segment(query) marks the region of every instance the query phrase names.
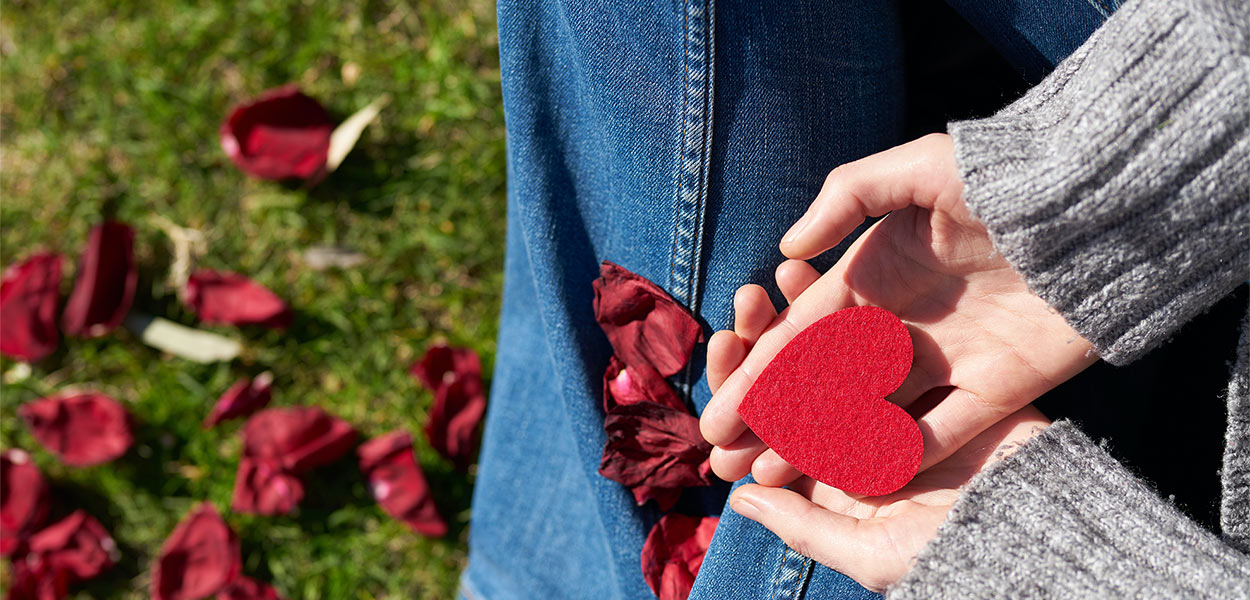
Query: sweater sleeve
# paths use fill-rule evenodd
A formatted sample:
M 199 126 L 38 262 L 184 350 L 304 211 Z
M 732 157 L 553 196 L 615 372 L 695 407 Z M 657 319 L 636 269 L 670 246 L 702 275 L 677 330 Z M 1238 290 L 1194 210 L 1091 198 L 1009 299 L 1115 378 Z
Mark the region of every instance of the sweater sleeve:
M 1151 597 L 1226 598 L 1250 596 L 1250 559 L 1178 512 L 1069 422 L 1056 422 L 1014 454 L 981 473 L 962 494 L 934 540 L 922 550 L 912 571 L 886 594 L 891 600 L 917 598 L 995 598 L 1020 597 L 1089 598 Z
M 1128 363 L 1167 339 L 1178 327 L 1250 277 L 1250 3 L 1243 0 L 1139 0 L 1125 5 L 1079 49 L 1027 95 L 992 117 L 950 124 L 967 206 L 987 227 L 996 247 L 1034 290 L 1095 346 L 1103 359 L 1116 364 Z

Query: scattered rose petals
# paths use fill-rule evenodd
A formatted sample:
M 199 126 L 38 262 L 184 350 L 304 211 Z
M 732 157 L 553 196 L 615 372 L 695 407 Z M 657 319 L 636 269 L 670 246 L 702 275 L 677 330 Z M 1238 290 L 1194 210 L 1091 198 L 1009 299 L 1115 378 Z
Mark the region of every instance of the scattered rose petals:
M 67 596 L 71 574 L 62 570 L 54 569 L 43 556 L 35 554 L 28 554 L 13 562 L 13 576 L 9 581 L 9 590 L 5 600 L 59 600 Z
M 281 600 L 281 597 L 271 585 L 245 576 L 240 576 L 233 582 L 216 594 L 216 600 Z
M 219 398 L 202 424 L 203 428 L 210 428 L 225 420 L 249 415 L 267 405 L 270 401 L 273 376 L 271 372 L 266 371 L 252 379 L 241 379 L 234 384 Z
M 361 445 L 358 451 L 360 468 L 368 480 L 371 489 L 378 502 L 390 515 L 404 522 L 420 533 L 434 537 L 441 537 L 447 533 L 448 527 L 438 512 L 431 495 L 429 486 L 414 456 L 410 434 L 403 431 L 397 431 L 373 439 Z
M 222 148 L 234 163 L 243 171 L 258 178 L 276 180 L 291 178 L 307 179 L 322 172 L 326 163 L 334 122 L 328 113 L 317 101 L 306 95 L 292 84 L 265 92 L 254 101 L 237 106 L 222 125 L 219 131 Z
M 210 503 L 203 503 L 189 513 L 176 527 L 164 543 L 152 571 L 151 596 L 154 600 L 187 600 L 203 598 L 216 594 L 238 578 L 241 570 L 241 552 L 238 539 Z
M 653 371 L 642 369 L 630 369 L 613 355 L 604 374 L 604 411 L 611 412 L 616 406 L 646 402 L 659 404 L 681 410 L 686 410 L 685 404 L 666 380 Z
M 37 441 L 67 464 L 73 466 L 91 466 L 110 461 L 124 454 L 133 442 L 129 415 L 118 402 L 102 394 L 91 392 L 42 398 L 20 406 L 17 411 Z
M 662 517 L 649 533 L 641 553 L 641 561 L 644 578 L 659 600 L 685 600 L 689 595 L 719 520 L 718 517 L 695 517 L 673 513 Z
M 120 325 L 130 308 L 134 297 L 138 276 L 133 253 L 134 229 L 116 221 L 108 221 L 92 229 L 80 261 L 74 288 L 65 306 L 62 317 L 63 331 L 68 335 L 80 337 L 97 337 L 108 333 Z
M 594 308 L 596 318 L 620 360 L 630 367 L 640 369 L 652 368 L 664 376 L 674 375 L 685 366 L 696 342 L 702 338 L 700 326 L 690 313 L 656 284 L 611 262 L 603 261 L 600 270 L 601 276 L 593 282 L 595 295 Z
M 0 453 L 0 555 L 7 556 L 24 553 L 25 541 L 45 522 L 48 514 L 49 488 L 38 468 L 24 450 L 13 448 Z
M 6 269 L 0 282 L 0 353 L 26 362 L 35 362 L 52 353 L 57 347 L 59 340 L 56 318 L 62 267 L 62 256 L 54 253 L 40 253 Z
M 302 499 L 304 494 L 303 484 L 298 477 L 285 469 L 278 462 L 265 460 L 254 460 L 243 456 L 239 462 L 232 502 L 232 510 L 241 513 L 267 515 L 289 514 Z
M 640 503 L 651 497 L 664 502 L 676 501 L 674 495 L 660 491 L 710 485 L 713 479 L 708 459 L 711 447 L 701 436 L 697 418 L 682 410 L 647 402 L 617 406 L 605 419 L 604 427 L 609 437 L 604 449 L 599 472 L 603 476 L 636 490 L 635 497 Z
M 285 407 L 267 409 L 253 415 L 243 427 L 244 455 L 254 459 L 270 460 L 295 474 L 335 461 L 350 450 L 358 435 L 349 423 L 327 413 L 318 407 Z
M 486 397 L 481 375 L 482 369 L 479 357 L 472 349 L 454 348 L 440 344 L 429 347 L 423 358 L 411 366 L 410 372 L 421 380 L 434 394 L 434 399 L 425 428 L 431 446 L 456 464 L 463 471 L 471 462 L 475 448 L 476 433 L 485 411 Z
M 99 522 L 84 511 L 78 510 L 62 520 L 40 531 L 30 538 L 29 545 L 30 552 L 41 556 L 54 571 L 68 572 L 79 581 L 93 578 L 115 563 L 120 556 L 115 542 Z
M 205 324 L 257 325 L 270 328 L 283 329 L 290 325 L 293 315 L 287 304 L 269 289 L 240 274 L 229 272 L 201 269 L 191 274 L 188 278 L 185 297 L 187 303 Z

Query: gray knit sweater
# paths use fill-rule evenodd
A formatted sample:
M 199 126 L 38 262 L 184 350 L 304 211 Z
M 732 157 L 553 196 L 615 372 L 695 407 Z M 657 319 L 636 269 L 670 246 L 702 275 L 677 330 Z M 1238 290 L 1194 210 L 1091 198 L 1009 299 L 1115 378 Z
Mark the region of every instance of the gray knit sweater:
M 1163 342 L 1183 324 L 1250 277 L 1250 0 L 1139 0 L 1125 5 L 1071 57 L 1022 99 L 990 118 L 950 125 L 968 206 L 988 227 L 996 246 L 1029 283 L 1112 363 L 1128 363 Z M 908 575 L 888 591 L 889 598 L 1126 597 L 1250 597 L 1250 463 L 1250 317 L 1248 313 L 1227 398 L 1229 417 L 1224 464 L 1220 538 L 1189 520 L 1070 423 L 1057 422 L 1009 458 L 989 468 L 967 486 L 934 540 L 921 552 Z M 1178 398 L 1178 403 L 1220 400 Z

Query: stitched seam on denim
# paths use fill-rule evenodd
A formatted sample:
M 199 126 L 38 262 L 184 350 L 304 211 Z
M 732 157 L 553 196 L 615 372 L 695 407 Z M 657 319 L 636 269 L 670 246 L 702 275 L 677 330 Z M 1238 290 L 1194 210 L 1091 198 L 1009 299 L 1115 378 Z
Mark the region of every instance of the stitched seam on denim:
M 704 213 L 706 209 L 707 187 L 712 128 L 712 81 L 714 58 L 714 13 L 713 0 L 689 0 L 686 4 L 683 17 L 684 79 L 683 110 L 681 125 L 682 133 L 676 203 L 675 232 L 670 261 L 669 291 L 695 314 L 699 311 L 698 277 L 702 259 Z M 688 362 L 677 383 L 683 393 L 690 396 L 694 375 L 694 365 Z
M 811 560 L 788 547 L 783 546 L 783 552 L 780 564 L 772 581 L 772 589 L 769 593 L 769 598 L 775 600 L 799 600 L 804 590 L 811 573 Z
M 1104 19 L 1109 18 L 1115 9 L 1113 7 L 1109 6 L 1102 0 L 1087 0 L 1087 2 L 1101 14 Z

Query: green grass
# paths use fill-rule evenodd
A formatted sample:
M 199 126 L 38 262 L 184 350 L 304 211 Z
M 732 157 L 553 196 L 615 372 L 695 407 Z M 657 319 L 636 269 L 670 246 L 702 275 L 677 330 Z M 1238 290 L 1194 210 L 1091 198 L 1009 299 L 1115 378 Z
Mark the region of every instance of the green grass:
M 67 294 L 88 228 L 109 215 L 134 225 L 141 276 L 135 308 L 189 325 L 196 323 L 167 282 L 172 247 L 150 218 L 152 214 L 206 232 L 210 248 L 198 265 L 240 271 L 279 292 L 298 312 L 289 331 L 216 329 L 246 339 L 246 353 L 231 364 L 198 365 L 151 350 L 124 329 L 97 340 L 68 340 L 24 381 L 13 380 L 14 362 L 0 360 L 0 370 L 10 375 L 0 389 L 0 446 L 30 449 L 54 487 L 57 514 L 84 507 L 108 527 L 125 553 L 121 563 L 95 582 L 76 587 L 78 598 L 147 598 L 148 567 L 165 536 L 193 504 L 206 499 L 227 512 L 240 447 L 237 420 L 205 433 L 198 424 L 214 399 L 238 377 L 270 369 L 276 374 L 274 405 L 317 404 L 350 421 L 367 437 L 400 428 L 414 432 L 419 458 L 452 531 L 445 539 L 427 540 L 387 516 L 374 504 L 351 459 L 313 473 L 299 514 L 272 519 L 224 513 L 244 544 L 244 573 L 272 582 L 287 598 L 451 598 L 464 561 L 472 482 L 426 446 L 421 428 L 431 398 L 405 372 L 411 361 L 436 339 L 476 348 L 491 365 L 503 267 L 504 146 L 493 3 L 485 0 L 404 4 L 384 0 L 340 7 L 328 2 L 222 1 L 195 6 L 163 0 L 138 2 L 6 2 L 0 17 L 0 261 L 7 265 L 42 247 L 72 256 L 64 285 Z M 230 107 L 259 91 L 294 81 L 341 119 L 385 92 L 394 98 L 339 170 L 310 191 L 247 178 L 230 163 L 217 144 L 217 128 Z M 84 469 L 66 468 L 38 446 L 14 416 L 20 403 L 73 386 L 94 387 L 122 401 L 140 423 L 135 448 L 115 463 Z M 361 268 L 315 272 L 300 265 L 300 252 L 318 243 L 347 245 L 371 257 Z

